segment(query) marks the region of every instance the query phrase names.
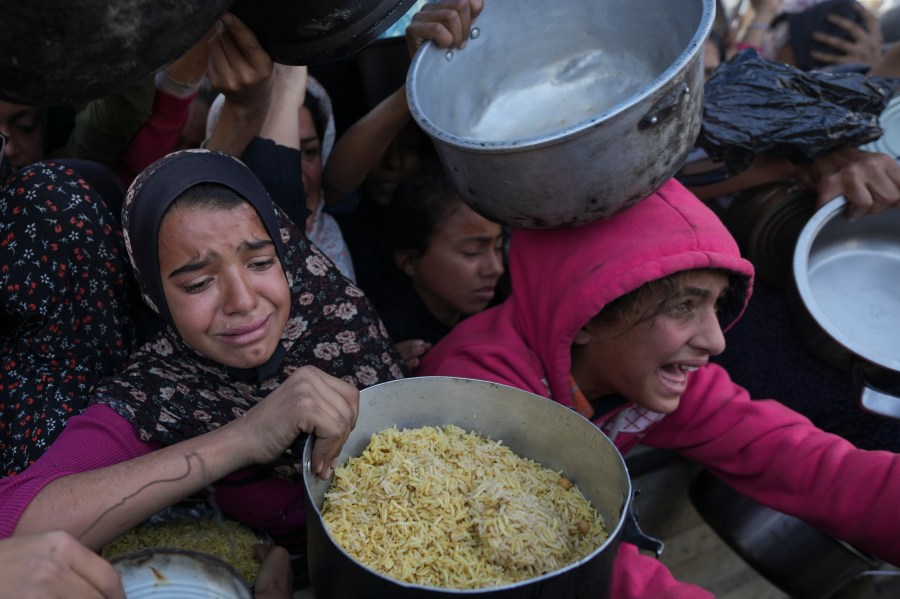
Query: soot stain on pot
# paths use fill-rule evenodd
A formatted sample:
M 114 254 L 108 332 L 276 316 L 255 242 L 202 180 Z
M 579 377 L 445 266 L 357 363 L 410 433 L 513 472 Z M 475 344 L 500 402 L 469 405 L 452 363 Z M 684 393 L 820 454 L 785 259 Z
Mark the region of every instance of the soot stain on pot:
M 298 33 L 303 36 L 313 37 L 327 33 L 333 29 L 341 23 L 345 23 L 349 21 L 353 18 L 353 12 L 349 9 L 338 9 L 331 13 L 324 19 L 311 21 L 304 26 L 298 29 Z

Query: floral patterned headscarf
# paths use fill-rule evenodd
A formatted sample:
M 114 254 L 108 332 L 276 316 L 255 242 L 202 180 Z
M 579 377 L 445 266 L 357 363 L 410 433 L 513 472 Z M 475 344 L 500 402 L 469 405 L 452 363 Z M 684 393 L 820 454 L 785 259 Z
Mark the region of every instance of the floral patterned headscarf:
M 150 246 L 156 254 L 156 239 L 147 236 L 150 230 L 155 237 L 166 208 L 186 189 L 185 181 L 219 182 L 236 190 L 253 205 L 276 244 L 291 291 L 291 313 L 281 338 L 279 357 L 268 370 L 257 369 L 251 373 L 225 366 L 191 349 L 171 326 L 133 355 L 130 366 L 121 374 L 95 387 L 94 403 L 105 403 L 134 424 L 142 440 L 169 445 L 215 429 L 238 417 L 273 391 L 294 371 L 304 365 L 313 365 L 360 388 L 403 376 L 403 364 L 377 314 L 360 289 L 342 276 L 334 265 L 305 237 L 282 211 L 274 206 L 262 186 L 254 189 L 255 176 L 243 163 L 224 155 L 203 150 L 188 150 L 171 154 L 146 169 L 131 185 L 123 207 L 123 222 L 128 246 L 144 296 L 161 314 L 165 303 L 151 281 L 159 277 L 158 258 L 146 255 Z M 290 451 L 275 464 L 277 474 L 298 480 L 303 475 L 298 452 Z

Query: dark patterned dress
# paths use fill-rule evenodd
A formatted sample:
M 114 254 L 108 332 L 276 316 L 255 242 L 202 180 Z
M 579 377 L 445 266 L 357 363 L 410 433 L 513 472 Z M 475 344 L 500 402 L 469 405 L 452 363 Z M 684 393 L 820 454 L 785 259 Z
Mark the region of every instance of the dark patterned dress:
M 60 432 L 68 418 L 86 408 L 93 384 L 100 378 L 120 370 L 134 345 L 134 306 L 141 300 L 131 288 L 131 272 L 117 221 L 94 189 L 77 172 L 57 162 L 38 162 L 8 177 L 0 193 L 0 357 L 0 465 L 2 477 L 16 474 L 40 456 Z

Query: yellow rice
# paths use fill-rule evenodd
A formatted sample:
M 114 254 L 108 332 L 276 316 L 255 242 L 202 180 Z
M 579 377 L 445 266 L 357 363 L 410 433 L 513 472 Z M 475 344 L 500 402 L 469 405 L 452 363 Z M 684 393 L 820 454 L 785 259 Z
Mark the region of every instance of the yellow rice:
M 364 453 L 337 469 L 323 506 L 323 518 L 333 538 L 358 561 L 397 580 L 427 586 L 464 589 L 510 584 L 556 570 L 589 554 L 606 540 L 607 534 L 602 518 L 577 488 L 561 475 L 517 455 L 500 443 L 451 425 L 399 430 L 394 427 L 373 435 Z
M 142 525 L 125 534 L 104 547 L 101 553 L 103 557 L 110 559 L 116 556 L 144 549 L 157 548 L 170 548 L 196 551 L 215 556 L 230 564 L 249 583 L 254 582 L 259 569 L 259 564 L 253 556 L 253 546 L 261 541 L 252 528 L 233 520 L 202 519 L 182 520 Z

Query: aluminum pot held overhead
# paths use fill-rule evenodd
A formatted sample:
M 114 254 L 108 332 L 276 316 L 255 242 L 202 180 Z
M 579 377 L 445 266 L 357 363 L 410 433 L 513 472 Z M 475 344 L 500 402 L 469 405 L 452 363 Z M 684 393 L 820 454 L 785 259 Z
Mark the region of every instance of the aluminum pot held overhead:
M 716 0 L 565 0 L 549 3 L 538 0 L 489 0 L 476 22 L 466 49 L 446 51 L 429 42 L 420 47 L 407 74 L 407 95 L 413 118 L 432 138 L 448 174 L 466 203 L 484 216 L 516 228 L 550 228 L 572 226 L 607 217 L 643 199 L 676 173 L 695 142 L 701 123 L 703 79 L 702 50 L 714 18 Z
M 512 585 L 472 590 L 442 589 L 398 582 L 363 565 L 340 548 L 325 528 L 320 511 L 330 482 L 321 480 L 309 469 L 312 441 L 308 440 L 304 450 L 304 481 L 307 493 L 308 527 L 308 556 L 311 580 L 317 599 L 342 598 L 407 598 L 469 596 L 500 598 L 567 598 L 586 597 L 601 599 L 609 596 L 612 565 L 622 536 L 634 522 L 631 513 L 632 490 L 625 464 L 617 449 L 598 428 L 576 413 L 548 399 L 514 388 L 478 380 L 446 377 L 418 377 L 381 383 L 360 392 L 360 413 L 358 421 L 339 457 L 340 463 L 363 452 L 373 434 L 395 425 L 400 428 L 453 424 L 500 441 L 519 455 L 532 459 L 553 470 L 560 470 L 576 484 L 605 520 L 609 534 L 607 541 L 588 556 L 558 571 Z
M 845 198 L 838 197 L 817 210 L 801 231 L 793 255 L 793 283 L 788 296 L 794 319 L 812 351 L 832 365 L 850 372 L 861 382 L 860 408 L 873 414 L 900 419 L 900 210 L 892 208 L 880 214 L 849 222 L 843 217 L 847 204 Z

